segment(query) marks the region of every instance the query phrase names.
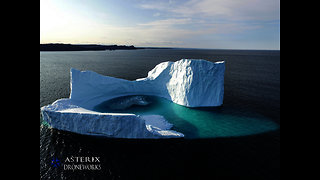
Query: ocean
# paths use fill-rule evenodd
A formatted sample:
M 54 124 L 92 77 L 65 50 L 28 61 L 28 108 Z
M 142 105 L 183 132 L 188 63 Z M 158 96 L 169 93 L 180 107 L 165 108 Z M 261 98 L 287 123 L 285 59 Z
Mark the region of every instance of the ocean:
M 193 49 L 142 49 L 140 50 L 99 51 L 69 52 L 40 52 L 40 107 L 50 104 L 59 98 L 68 98 L 70 91 L 70 68 L 95 71 L 100 74 L 130 80 L 146 77 L 148 72 L 161 62 L 170 61 L 176 61 L 182 59 L 203 59 L 214 62 L 223 60 L 226 64 L 224 103 L 219 112 L 245 117 L 262 117 L 267 120 L 268 128 L 271 123 L 275 128 L 258 132 L 260 124 L 253 120 L 249 119 L 241 129 L 249 129 L 251 133 L 239 134 L 229 128 L 237 125 L 238 121 L 234 118 L 228 126 L 212 126 L 213 131 L 207 131 L 202 134 L 206 136 L 191 136 L 194 138 L 161 140 L 140 140 L 99 138 L 51 129 L 43 122 L 40 115 L 40 179 L 184 179 L 188 177 L 199 179 L 206 177 L 215 178 L 243 178 L 266 179 L 280 179 L 280 51 L 244 50 L 215 50 Z M 62 167 L 52 166 L 52 160 L 56 158 L 62 161 L 70 157 L 99 157 L 101 162 L 99 170 L 67 170 Z M 218 136 L 209 136 L 223 128 L 228 129 Z M 231 136 L 225 136 L 224 132 L 228 132 Z

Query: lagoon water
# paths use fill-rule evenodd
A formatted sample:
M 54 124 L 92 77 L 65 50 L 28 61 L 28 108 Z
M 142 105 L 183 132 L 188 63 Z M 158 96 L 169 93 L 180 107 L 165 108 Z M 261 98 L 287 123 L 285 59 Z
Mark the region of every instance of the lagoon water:
M 140 114 L 162 114 L 174 125 L 174 129 L 182 132 L 186 135 L 186 139 L 172 140 L 133 140 L 98 138 L 55 130 L 47 127 L 40 117 L 40 179 L 60 179 L 97 177 L 107 179 L 143 179 L 148 177 L 152 179 L 170 178 L 181 179 L 188 177 L 204 177 L 209 176 L 213 178 L 226 177 L 241 177 L 265 179 L 275 179 L 280 178 L 280 51 L 215 50 L 179 49 L 147 49 L 143 50 L 100 51 L 82 52 L 40 52 L 40 107 L 51 103 L 60 98 L 68 98 L 70 91 L 70 76 L 69 72 L 71 67 L 81 70 L 91 70 L 104 75 L 133 80 L 147 76 L 148 71 L 158 64 L 165 61 L 176 61 L 184 58 L 203 59 L 211 61 L 226 60 L 225 90 L 224 106 L 216 108 L 188 108 L 177 105 L 160 98 L 148 97 L 151 104 L 145 107 L 131 107 L 127 110 Z M 72 172 L 50 166 L 50 161 L 54 158 L 63 159 L 70 156 L 99 156 L 102 160 L 102 169 L 98 171 L 76 171 Z M 105 112 L 111 110 L 104 107 Z
M 186 138 L 206 138 L 229 137 L 245 136 L 262 133 L 269 131 L 276 130 L 279 126 L 278 124 L 267 118 L 249 111 L 249 112 L 240 111 L 234 108 L 220 107 L 192 108 L 185 107 L 174 103 L 164 98 L 153 96 L 138 95 L 136 96 L 126 96 L 113 99 L 104 102 L 96 106 L 94 110 L 99 112 L 110 113 L 133 113 L 139 115 L 154 115 L 154 114 L 163 116 L 169 122 L 174 125 L 172 129 L 184 134 Z M 135 104 L 129 102 L 137 101 L 135 99 L 139 99 L 139 103 Z M 130 104 L 127 106 L 123 103 Z

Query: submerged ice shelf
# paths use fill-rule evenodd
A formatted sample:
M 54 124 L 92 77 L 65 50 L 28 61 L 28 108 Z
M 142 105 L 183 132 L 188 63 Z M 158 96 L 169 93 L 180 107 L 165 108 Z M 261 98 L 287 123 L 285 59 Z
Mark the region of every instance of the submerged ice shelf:
M 230 137 L 235 137 L 253 135 L 273 131 L 278 129 L 279 125 L 270 119 L 249 109 L 238 108 L 227 105 L 220 107 L 190 108 L 176 104 L 164 98 L 153 96 L 138 95 L 140 96 L 128 96 L 116 98 L 102 103 L 96 106 L 94 110 L 100 112 L 127 113 L 132 113 L 143 116 L 156 114 L 162 116 L 170 123 L 174 125 L 173 129 L 184 134 L 184 137 L 190 139 L 207 138 Z M 122 106 L 124 102 L 130 105 L 126 106 Z
M 71 69 L 71 91 L 70 98 L 58 100 L 52 104 L 41 108 L 43 118 L 51 127 L 62 130 L 74 132 L 82 134 L 121 138 L 176 138 L 185 137 L 182 133 L 172 130 L 173 124 L 169 123 L 163 116 L 157 115 L 138 115 L 130 113 L 106 113 L 94 111 L 96 106 L 106 101 L 120 97 L 134 95 L 144 95 L 161 97 L 180 105 L 188 107 L 204 107 L 219 106 L 223 104 L 224 88 L 224 78 L 225 66 L 224 62 L 218 62 L 214 63 L 203 60 L 198 60 L 184 59 L 176 62 L 167 62 L 161 63 L 148 73 L 146 78 L 131 81 L 100 75 L 91 71 L 79 71 L 75 69 Z M 140 105 L 144 105 L 144 100 L 135 99 L 128 102 L 123 102 L 121 106 L 125 108 L 135 104 Z

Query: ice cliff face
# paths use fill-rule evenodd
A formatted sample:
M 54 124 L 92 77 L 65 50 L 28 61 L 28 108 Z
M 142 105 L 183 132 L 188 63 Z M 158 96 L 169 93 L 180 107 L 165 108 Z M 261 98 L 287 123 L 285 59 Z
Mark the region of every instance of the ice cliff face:
M 167 62 L 161 63 L 148 73 L 148 77 L 132 81 L 105 76 L 89 71 L 82 72 L 75 69 L 71 69 L 71 91 L 70 98 L 59 100 L 51 105 L 41 108 L 44 120 L 54 128 L 83 134 L 96 135 L 121 138 L 161 138 L 184 137 L 181 133 L 171 130 L 172 125 L 161 116 L 156 115 L 152 116 L 141 116 L 130 114 L 100 113 L 93 111 L 94 107 L 105 101 L 124 96 L 135 95 L 143 95 L 160 96 L 180 105 L 191 107 L 218 106 L 222 105 L 224 92 L 224 78 L 225 66 L 224 62 L 220 62 L 214 63 L 203 60 L 196 60 L 185 59 L 175 62 Z M 134 102 L 128 102 L 124 107 L 144 102 L 134 98 Z
M 163 97 L 180 105 L 191 107 L 218 106 L 222 105 L 224 92 L 224 76 L 225 66 L 224 62 L 213 63 L 205 60 L 193 60 L 186 59 L 175 62 L 165 62 L 158 65 L 148 73 L 148 77 L 134 81 L 130 81 L 111 77 L 102 76 L 94 72 L 88 71 L 83 72 L 73 69 L 71 71 L 72 82 L 71 83 L 71 95 L 69 98 L 91 110 L 94 106 L 103 102 L 120 96 L 137 95 L 151 95 Z

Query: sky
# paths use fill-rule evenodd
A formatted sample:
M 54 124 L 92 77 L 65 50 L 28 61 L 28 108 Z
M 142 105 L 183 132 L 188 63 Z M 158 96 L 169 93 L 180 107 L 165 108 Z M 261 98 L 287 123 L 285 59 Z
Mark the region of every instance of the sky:
M 40 43 L 67 43 L 76 44 L 133 45 L 139 47 L 170 47 L 193 48 L 222 49 L 255 49 L 280 50 L 280 0 L 40 0 Z

